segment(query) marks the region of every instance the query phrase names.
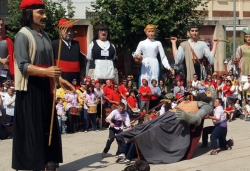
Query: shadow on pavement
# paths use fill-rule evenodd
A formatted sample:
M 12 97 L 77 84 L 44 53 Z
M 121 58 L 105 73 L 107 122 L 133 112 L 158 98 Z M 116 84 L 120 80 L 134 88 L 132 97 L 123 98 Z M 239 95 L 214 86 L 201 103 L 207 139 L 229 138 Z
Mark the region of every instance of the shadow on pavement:
M 115 164 L 117 163 L 111 163 L 107 161 L 104 161 L 101 157 L 101 153 L 98 153 L 91 155 L 71 162 L 66 164 L 62 164 L 59 168 L 59 171 L 77 171 L 82 169 L 86 169 L 86 170 L 90 171 L 98 169 L 105 168 L 111 165 Z M 95 164 L 94 166 L 90 166 L 93 164 Z M 113 157 L 112 155 L 111 157 Z

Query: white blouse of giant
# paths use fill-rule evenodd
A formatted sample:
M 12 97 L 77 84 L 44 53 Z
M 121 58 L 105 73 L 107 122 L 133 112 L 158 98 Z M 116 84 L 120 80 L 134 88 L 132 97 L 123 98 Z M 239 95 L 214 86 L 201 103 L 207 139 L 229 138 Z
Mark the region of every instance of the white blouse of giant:
M 171 68 L 170 67 L 168 60 L 166 56 L 162 45 L 160 41 L 157 41 L 153 39 L 147 39 L 143 41 L 140 41 L 138 46 L 134 54 L 143 54 L 143 58 L 157 58 L 158 51 L 160 54 L 161 59 L 163 66 L 167 69 Z M 137 56 L 132 56 L 135 57 Z

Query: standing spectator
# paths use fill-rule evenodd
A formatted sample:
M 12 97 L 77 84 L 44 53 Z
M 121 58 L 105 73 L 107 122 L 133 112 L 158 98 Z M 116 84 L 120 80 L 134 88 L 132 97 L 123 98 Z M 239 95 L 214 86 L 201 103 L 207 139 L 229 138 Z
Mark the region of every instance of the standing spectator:
M 15 102 L 16 96 L 13 92 L 13 89 L 12 88 L 8 88 L 7 91 L 7 93 L 4 99 L 4 103 L 6 110 L 7 119 L 8 123 L 9 124 L 11 125 L 13 123 L 14 119 L 14 114 Z
M 223 94 L 224 108 L 225 108 L 227 104 L 226 104 L 228 101 L 228 97 L 231 97 L 232 95 L 232 93 L 231 89 L 232 85 L 230 80 L 227 80 L 226 83 L 225 87 L 224 85 L 222 92 L 223 90 Z
M 75 90 L 77 90 L 81 87 L 77 84 L 77 79 L 74 78 L 71 83 L 72 83 L 72 84 L 75 88 Z
M 100 129 L 102 125 L 99 125 L 102 123 L 103 125 L 103 122 L 101 120 L 102 117 L 105 117 L 101 115 L 103 115 L 103 110 L 101 109 L 104 109 L 103 103 L 103 99 L 104 95 L 103 90 L 98 80 L 95 81 L 95 86 L 94 90 L 97 96 L 97 129 Z
M 65 30 L 63 30 L 59 29 L 59 34 L 62 35 L 62 44 L 61 49 L 60 68 L 62 68 L 62 78 L 66 79 L 69 82 L 76 78 L 78 86 L 80 83 L 80 78 L 81 68 L 85 68 L 82 66 L 85 65 L 84 58 L 84 57 L 80 51 L 80 46 L 78 41 L 74 40 L 73 39 L 73 33 L 74 33 L 73 29 L 73 25 L 71 25 Z M 58 62 L 57 59 L 59 51 L 59 39 L 52 41 L 53 51 L 56 63 Z M 67 18 L 62 18 L 58 23 L 58 28 L 59 28 L 69 21 L 66 19 Z
M 76 91 L 69 91 L 65 96 L 65 101 L 67 102 L 67 106 L 66 107 L 68 120 L 67 123 L 67 133 L 75 133 L 76 129 L 77 129 L 78 113 L 79 112 L 78 105 L 78 95 Z
M 85 91 L 86 93 L 86 83 L 83 81 L 81 81 L 80 85 L 82 86 L 78 89 L 76 91 L 78 95 L 78 99 L 79 105 L 78 104 L 80 115 L 78 118 L 78 130 L 85 129 L 83 128 L 84 116 L 84 112 L 83 108 L 85 104 L 85 100 L 81 98 L 82 95 Z
M 156 106 L 158 105 L 160 96 L 161 96 L 161 91 L 159 87 L 157 85 L 157 81 L 154 79 L 152 79 L 151 82 L 151 87 L 150 85 L 151 90 L 151 94 L 152 92 L 150 102 L 149 109 L 151 109 Z M 157 110 L 160 108 L 155 109 Z
M 5 29 L 4 20 L 0 18 L 0 70 L 3 71 L 1 76 L 0 77 L 0 83 L 7 80 L 8 79 L 13 79 L 14 75 L 14 62 L 13 60 L 14 48 L 12 40 L 5 35 Z
M 65 109 L 63 103 L 63 99 L 61 98 L 57 98 L 57 102 L 56 109 L 58 118 L 58 122 L 60 130 L 61 130 L 61 134 L 65 134 L 66 133 L 65 128 L 65 120 L 64 122 L 63 118 L 65 115 Z
M 142 84 L 139 89 L 140 99 L 140 106 L 141 110 L 145 105 L 147 110 L 148 112 L 150 100 L 150 97 L 152 93 L 150 87 L 148 86 L 148 82 L 144 77 L 142 80 Z
M 159 85 L 158 85 L 161 91 L 161 95 L 159 100 L 163 99 L 164 97 L 168 92 L 167 87 L 164 83 L 164 80 L 160 79 L 162 80 L 159 80 Z
M 97 131 L 97 132 L 100 130 L 97 130 L 96 119 L 96 113 L 88 113 L 88 111 L 89 105 L 93 105 L 97 104 L 97 95 L 94 90 L 94 86 L 91 84 L 90 83 L 87 87 L 87 92 L 82 94 L 82 98 L 86 100 L 86 106 L 84 108 L 84 114 L 85 124 L 84 122 L 85 126 L 84 125 L 85 129 L 85 133 L 87 133 L 88 125 L 89 127 L 88 122 L 88 118 L 90 118 L 92 125 L 92 129 L 93 131 Z
M 119 86 L 118 89 L 121 95 L 122 99 L 122 101 L 125 105 L 125 111 L 127 108 L 127 104 L 126 100 L 128 95 L 129 95 L 129 89 L 127 85 L 127 81 L 125 78 L 122 82 L 122 85 Z
M 207 143 L 208 138 L 208 134 L 211 134 L 210 141 L 211 139 L 211 146 L 212 150 L 210 153 L 210 155 L 216 155 L 217 153 L 217 141 L 219 138 L 220 147 L 228 149 L 231 148 L 226 140 L 227 130 L 227 124 L 226 119 L 223 108 L 222 103 L 222 99 L 218 98 L 217 98 L 214 103 L 214 107 L 215 107 L 213 116 L 208 115 L 207 117 L 206 115 L 206 119 L 212 119 L 214 126 L 210 126 L 203 128 L 202 141 L 201 149 L 203 147 L 207 147 L 208 141 Z
M 114 85 L 114 89 L 112 95 L 112 96 L 109 100 L 109 101 L 111 104 L 112 110 L 116 109 L 117 107 L 121 102 L 122 98 L 121 94 L 118 89 L 118 85 Z
M 228 79 L 226 80 L 231 80 L 232 82 L 231 77 L 232 75 L 233 77 L 233 71 L 231 69 L 226 77 Z
M 184 95 L 184 87 L 182 86 L 181 85 L 180 81 L 177 81 L 177 86 L 174 87 L 174 94 L 176 99 L 178 99 Z

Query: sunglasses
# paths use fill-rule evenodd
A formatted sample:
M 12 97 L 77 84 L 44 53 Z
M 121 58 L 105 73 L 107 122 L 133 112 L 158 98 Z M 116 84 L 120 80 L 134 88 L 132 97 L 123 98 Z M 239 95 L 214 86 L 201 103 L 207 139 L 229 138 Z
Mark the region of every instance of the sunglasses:
M 99 30 L 100 34 L 102 32 L 106 32 L 107 34 L 108 30 Z

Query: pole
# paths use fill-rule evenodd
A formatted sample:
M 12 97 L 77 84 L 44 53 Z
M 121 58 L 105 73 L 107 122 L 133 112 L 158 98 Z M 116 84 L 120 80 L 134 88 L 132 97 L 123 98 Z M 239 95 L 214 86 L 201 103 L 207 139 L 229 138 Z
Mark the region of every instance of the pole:
M 236 54 L 236 0 L 234 0 L 233 11 L 233 53 L 231 57 L 232 58 L 234 58 Z

